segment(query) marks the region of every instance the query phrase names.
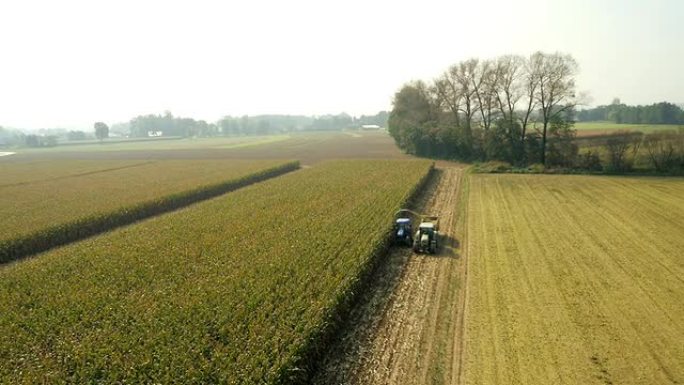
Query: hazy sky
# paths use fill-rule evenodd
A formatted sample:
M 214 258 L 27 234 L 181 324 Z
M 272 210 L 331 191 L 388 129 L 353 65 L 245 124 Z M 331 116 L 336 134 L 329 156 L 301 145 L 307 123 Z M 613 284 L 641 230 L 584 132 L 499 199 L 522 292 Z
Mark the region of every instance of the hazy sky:
M 684 102 L 684 0 L 603 0 L 399 1 L 346 0 L 342 1 L 182 1 L 54 1 L 0 0 L 0 125 L 21 128 L 61 127 L 91 129 L 96 119 L 111 123 L 126 121 L 135 115 L 171 111 L 177 115 L 214 121 L 225 115 L 274 113 L 317 114 L 347 112 L 356 116 L 390 108 L 392 95 L 406 80 L 434 78 L 451 64 L 470 57 L 484 58 L 509 53 L 528 55 L 537 50 L 571 53 L 580 64 L 579 89 L 589 91 L 595 104 L 603 104 L 618 96 L 627 104 L 643 104 L 661 101 Z

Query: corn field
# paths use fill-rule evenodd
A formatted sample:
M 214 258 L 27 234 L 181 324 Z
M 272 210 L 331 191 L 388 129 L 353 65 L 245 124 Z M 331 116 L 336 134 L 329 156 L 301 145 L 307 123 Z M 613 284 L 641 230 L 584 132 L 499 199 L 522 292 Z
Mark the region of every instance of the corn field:
M 426 179 L 432 164 L 426 161 L 332 161 L 253 185 L 201 203 L 38 255 L 34 258 L 0 268 L 0 383 L 221 383 L 238 384 L 306 382 L 310 366 L 361 288 L 363 277 L 385 252 L 394 212 L 410 199 Z
M 53 162 L 46 164 L 9 167 L 11 172 L 0 187 L 1 198 L 8 203 L 0 206 L 0 263 L 11 261 L 154 215 L 164 212 L 299 168 L 298 162 L 214 160 L 186 161 L 127 162 L 110 162 L 97 168 L 87 162 Z M 19 170 L 35 168 L 35 174 L 26 175 Z

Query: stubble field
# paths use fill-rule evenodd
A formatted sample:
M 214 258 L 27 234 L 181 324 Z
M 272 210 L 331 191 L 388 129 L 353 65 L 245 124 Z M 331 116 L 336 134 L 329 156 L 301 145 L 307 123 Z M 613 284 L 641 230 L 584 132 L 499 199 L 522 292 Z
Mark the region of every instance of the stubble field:
M 465 384 L 674 384 L 684 381 L 684 179 L 556 176 L 475 175 L 470 178 L 467 239 L 468 275 L 466 310 Z

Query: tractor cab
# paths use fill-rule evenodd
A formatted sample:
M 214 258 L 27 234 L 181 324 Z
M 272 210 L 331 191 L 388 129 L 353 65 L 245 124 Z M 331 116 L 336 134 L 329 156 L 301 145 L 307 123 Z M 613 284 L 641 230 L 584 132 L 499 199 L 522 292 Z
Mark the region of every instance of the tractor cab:
M 420 224 L 419 228 L 419 232 L 422 234 L 426 234 L 431 236 L 433 235 L 435 231 L 435 227 L 434 223 L 428 222 L 424 222 Z
M 412 224 L 410 218 L 399 218 L 395 220 L 394 229 L 394 238 L 395 244 L 404 244 L 408 246 L 412 245 Z
M 437 226 L 436 222 L 422 222 L 416 232 L 414 239 L 413 248 L 415 252 L 432 253 L 436 253 L 438 246 L 438 235 Z
M 411 232 L 411 220 L 408 218 L 398 218 L 395 223 L 395 228 L 399 231 L 404 232 L 408 231 Z

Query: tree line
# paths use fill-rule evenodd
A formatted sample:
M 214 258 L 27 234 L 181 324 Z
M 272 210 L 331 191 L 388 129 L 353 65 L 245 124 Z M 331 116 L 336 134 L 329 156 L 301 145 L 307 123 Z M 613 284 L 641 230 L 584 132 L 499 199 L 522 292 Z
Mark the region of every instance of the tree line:
M 175 117 L 171 112 L 167 111 L 162 115 L 157 115 L 153 114 L 136 116 L 128 124 L 128 129 L 130 137 L 167 136 L 179 136 L 183 137 L 202 136 L 215 136 L 219 133 L 216 124 L 210 124 L 203 120 L 197 120 L 190 118 Z
M 565 165 L 573 161 L 577 154 L 577 148 L 572 142 L 574 135 L 572 128 L 575 107 L 578 102 L 575 82 L 578 66 L 572 55 L 537 52 L 528 57 L 507 55 L 485 60 L 474 58 L 454 64 L 431 82 L 415 81 L 406 84 L 395 94 L 387 128 L 399 147 L 412 154 L 471 160 L 500 160 L 516 164 L 541 163 L 547 165 Z
M 684 124 L 684 110 L 675 104 L 666 102 L 657 103 L 650 105 L 645 105 L 629 106 L 620 102 L 616 97 L 610 105 L 603 105 L 595 108 L 578 111 L 577 116 L 577 121 L 610 121 L 616 123 L 639 124 Z
M 54 129 L 42 129 L 34 134 L 24 134 L 21 130 L 0 128 L 0 146 L 15 146 L 44 147 L 55 146 L 61 141 L 103 140 L 113 136 L 120 137 L 175 136 L 184 137 L 199 137 L 257 135 L 267 135 L 310 130 L 322 131 L 329 130 L 356 129 L 369 125 L 383 127 L 387 127 L 389 112 L 381 111 L 373 115 L 362 115 L 357 117 L 344 113 L 318 116 L 288 115 L 227 116 L 214 123 L 188 118 L 178 117 L 167 111 L 163 114 L 140 115 L 127 122 L 108 125 L 103 122 L 96 122 L 93 126 L 93 131 Z
M 381 111 L 374 115 L 362 115 L 358 118 L 345 113 L 334 115 L 329 114 L 320 116 L 286 115 L 226 116 L 217 123 L 221 131 L 224 135 L 261 135 L 283 133 L 298 131 L 323 131 L 349 129 L 359 128 L 365 125 L 376 125 L 382 127 L 386 127 L 389 113 L 385 111 Z
M 374 115 L 363 115 L 357 118 L 345 113 L 318 116 L 288 115 L 225 116 L 215 123 L 207 123 L 206 121 L 175 117 L 169 111 L 162 115 L 149 115 L 139 116 L 131 120 L 127 127 L 132 137 L 148 136 L 150 132 L 159 132 L 164 136 L 181 136 L 185 137 L 196 136 L 209 136 L 264 135 L 277 134 L 297 131 L 318 130 L 338 130 L 354 128 L 358 128 L 364 125 L 377 125 L 386 128 L 389 112 L 381 111 Z
M 207 123 L 206 121 L 175 117 L 169 111 L 162 115 L 151 115 L 139 116 L 131 120 L 129 124 L 129 128 L 131 136 L 148 136 L 149 132 L 160 132 L 164 136 L 207 136 L 266 135 L 309 130 L 337 130 L 353 128 L 357 128 L 367 124 L 375 124 L 382 127 L 386 126 L 389 113 L 384 110 L 375 115 L 355 117 L 345 113 L 334 115 L 313 116 L 289 115 L 226 116 L 215 123 Z

